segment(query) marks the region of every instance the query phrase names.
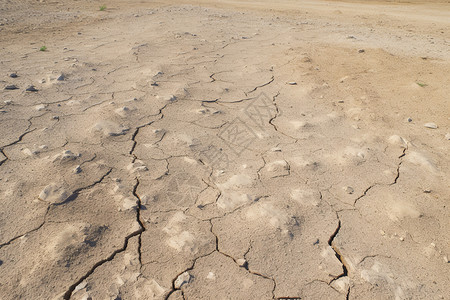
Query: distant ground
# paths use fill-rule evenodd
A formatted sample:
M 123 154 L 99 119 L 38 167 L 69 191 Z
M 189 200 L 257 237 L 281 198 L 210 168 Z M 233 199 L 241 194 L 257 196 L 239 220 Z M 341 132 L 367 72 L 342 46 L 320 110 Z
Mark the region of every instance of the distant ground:
M 231 1 L 1 1 L 0 6 L 0 250 L 0 299 L 446 299 L 450 292 L 449 256 L 450 148 L 450 4 L 446 1 Z

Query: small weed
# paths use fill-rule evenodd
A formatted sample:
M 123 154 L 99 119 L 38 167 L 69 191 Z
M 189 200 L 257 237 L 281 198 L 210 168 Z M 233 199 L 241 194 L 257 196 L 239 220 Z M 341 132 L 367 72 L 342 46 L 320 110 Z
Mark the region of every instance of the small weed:
M 47 47 L 45 46 L 41 46 L 39 50 L 42 51 L 46 51 L 47 49 Z
M 419 82 L 417 82 L 415 83 L 421 87 L 426 87 L 427 85 L 427 84 Z
M 107 5 L 104 5 L 100 6 L 99 10 L 101 11 L 105 11 L 107 7 L 105 6 Z

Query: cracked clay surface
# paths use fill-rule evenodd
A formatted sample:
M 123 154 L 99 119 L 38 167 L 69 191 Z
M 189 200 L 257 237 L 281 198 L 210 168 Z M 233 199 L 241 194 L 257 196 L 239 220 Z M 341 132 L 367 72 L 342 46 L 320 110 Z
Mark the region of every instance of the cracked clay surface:
M 111 1 L 104 12 L 92 1 L 28 1 L 25 9 L 9 2 L 0 4 L 1 75 L 0 84 L 0 299 L 447 299 L 450 294 L 449 133 L 449 4 L 429 3 L 419 11 L 414 4 L 399 5 L 306 1 L 302 8 L 290 1 L 262 1 L 253 6 L 246 1 L 196 1 L 162 1 L 158 4 L 135 1 Z

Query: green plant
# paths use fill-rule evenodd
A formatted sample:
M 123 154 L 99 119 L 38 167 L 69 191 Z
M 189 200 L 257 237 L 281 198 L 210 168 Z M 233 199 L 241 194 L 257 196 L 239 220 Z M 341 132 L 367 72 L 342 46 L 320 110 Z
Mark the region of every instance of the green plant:
M 46 51 L 47 49 L 48 48 L 44 45 L 45 46 L 41 46 L 39 50 L 42 51 Z
M 101 11 L 105 11 L 107 7 L 105 6 L 107 5 L 104 5 L 100 6 L 99 10 Z
M 427 85 L 427 84 L 419 82 L 417 82 L 415 83 L 421 87 L 426 87 Z

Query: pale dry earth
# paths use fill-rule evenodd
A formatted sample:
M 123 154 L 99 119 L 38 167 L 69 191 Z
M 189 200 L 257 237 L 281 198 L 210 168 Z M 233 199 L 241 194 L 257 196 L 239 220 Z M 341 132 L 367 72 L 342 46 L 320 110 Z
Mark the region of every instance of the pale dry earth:
M 438 299 L 450 299 L 449 186 L 450 114 L 450 5 L 446 0 L 416 3 L 295 1 L 106 1 L 5 1 L 0 2 L 0 299 Z M 32 84 L 38 91 L 25 91 Z M 14 84 L 18 89 L 4 89 Z

